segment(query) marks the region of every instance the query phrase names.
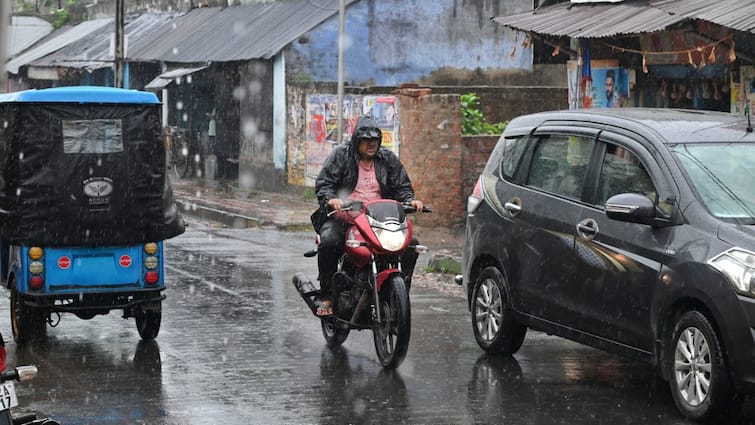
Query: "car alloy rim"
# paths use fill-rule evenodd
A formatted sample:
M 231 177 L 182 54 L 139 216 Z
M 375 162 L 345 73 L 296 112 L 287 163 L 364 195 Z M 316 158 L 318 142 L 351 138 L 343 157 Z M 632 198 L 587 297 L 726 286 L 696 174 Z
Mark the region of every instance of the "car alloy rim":
M 475 311 L 475 317 L 478 333 L 483 341 L 490 342 L 495 338 L 501 325 L 502 317 L 502 299 L 500 291 L 494 280 L 487 279 L 480 284 L 475 302 L 476 306 Z
M 708 397 L 711 380 L 711 355 L 708 342 L 703 333 L 697 328 L 691 327 L 684 330 L 679 337 L 676 346 L 674 360 L 674 371 L 677 387 L 680 394 L 687 403 L 692 406 L 698 406 Z

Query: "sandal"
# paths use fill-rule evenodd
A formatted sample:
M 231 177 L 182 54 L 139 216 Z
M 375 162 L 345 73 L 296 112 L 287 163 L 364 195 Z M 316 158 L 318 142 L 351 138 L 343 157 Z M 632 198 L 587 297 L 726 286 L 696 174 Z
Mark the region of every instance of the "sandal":
M 317 308 L 316 315 L 321 317 L 330 316 L 333 314 L 332 302 L 329 300 L 323 300 L 319 305 Z

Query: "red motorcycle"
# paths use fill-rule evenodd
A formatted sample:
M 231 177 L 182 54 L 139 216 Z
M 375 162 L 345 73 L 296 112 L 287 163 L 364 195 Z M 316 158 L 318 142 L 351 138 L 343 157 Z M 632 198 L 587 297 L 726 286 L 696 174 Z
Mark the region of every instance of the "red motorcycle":
M 5 348 L 5 344 L 1 334 L 0 337 L 0 425 L 60 425 L 58 421 L 48 418 L 38 418 L 36 413 L 32 412 L 15 412 L 16 408 L 19 404 L 15 389 L 15 382 L 30 380 L 36 377 L 39 369 L 35 366 L 19 366 L 6 371 L 6 360 L 7 354 Z M 14 410 L 13 414 L 10 410 Z
M 417 212 L 414 207 L 393 200 L 381 199 L 363 203 L 359 202 L 346 203 L 342 210 L 347 211 L 352 223 L 346 231 L 345 251 L 339 260 L 337 272 L 333 275 L 332 282 L 334 294 L 333 315 L 320 317 L 323 334 L 328 345 L 332 347 L 341 345 L 347 338 L 352 329 L 361 330 L 369 329 L 373 331 L 375 348 L 381 365 L 387 368 L 396 368 L 401 364 L 408 350 L 411 328 L 411 318 L 409 292 L 406 282 L 407 277 L 401 270 L 401 255 L 415 255 L 410 250 L 418 253 L 427 252 L 427 247 L 412 243 L 412 222 L 407 219 L 407 213 Z M 294 274 L 293 283 L 315 316 L 320 292 L 306 275 L 302 272 Z M 316 249 L 304 253 L 305 257 L 312 257 L 318 254 Z M 426 206 L 421 212 L 432 212 Z

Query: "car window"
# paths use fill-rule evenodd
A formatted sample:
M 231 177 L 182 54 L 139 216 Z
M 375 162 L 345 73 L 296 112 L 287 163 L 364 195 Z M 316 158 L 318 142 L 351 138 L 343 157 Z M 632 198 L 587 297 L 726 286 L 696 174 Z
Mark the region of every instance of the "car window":
M 741 142 L 731 143 L 691 144 L 674 146 L 672 150 L 689 177 L 690 182 L 697 194 L 698 198 L 715 217 L 731 222 L 751 224 L 755 223 L 755 200 L 752 195 L 755 184 L 755 173 L 752 166 L 755 161 L 755 144 Z
M 601 170 L 598 189 L 598 204 L 603 206 L 611 196 L 622 193 L 638 193 L 646 196 L 656 203 L 657 199 L 657 193 L 650 177 L 643 165 L 636 156 L 624 147 L 608 144 Z
M 503 178 L 510 180 L 514 177 L 526 148 L 531 141 L 531 137 L 523 137 L 519 138 L 509 138 L 504 140 L 504 151 L 501 166 L 501 173 Z
M 556 194 L 580 200 L 587 167 L 593 144 L 593 139 L 579 136 L 552 135 L 540 140 L 533 154 L 528 175 L 527 185 L 536 188 Z

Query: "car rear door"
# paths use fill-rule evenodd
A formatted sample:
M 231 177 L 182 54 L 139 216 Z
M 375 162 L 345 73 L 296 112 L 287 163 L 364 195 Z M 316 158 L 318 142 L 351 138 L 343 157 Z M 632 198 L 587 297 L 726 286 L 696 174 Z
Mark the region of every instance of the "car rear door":
M 497 194 L 509 219 L 506 244 L 510 247 L 510 276 L 513 302 L 517 309 L 530 315 L 550 321 L 564 324 L 570 321 L 570 316 L 578 313 L 578 307 L 565 294 L 573 284 L 575 272 L 574 249 L 575 224 L 579 218 L 582 206 L 579 200 L 582 195 L 584 177 L 598 131 L 590 129 L 579 132 L 572 128 L 539 129 L 535 134 L 535 142 L 525 157 L 516 178 L 519 184 L 513 184 L 502 179 L 497 188 Z

